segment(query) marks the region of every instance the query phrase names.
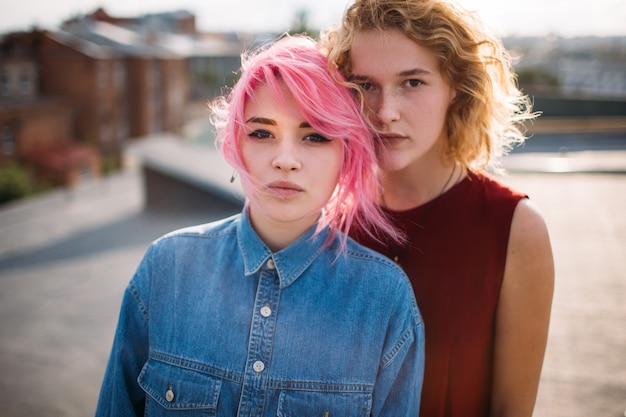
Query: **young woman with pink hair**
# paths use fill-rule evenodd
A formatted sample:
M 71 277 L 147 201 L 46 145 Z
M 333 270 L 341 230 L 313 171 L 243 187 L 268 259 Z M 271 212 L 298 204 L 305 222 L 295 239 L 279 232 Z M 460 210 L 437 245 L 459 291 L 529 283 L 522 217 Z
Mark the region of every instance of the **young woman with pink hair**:
M 266 48 L 244 57 L 241 77 L 228 96 L 216 100 L 210 108 L 224 157 L 239 173 L 247 199 L 243 212 L 227 219 L 170 233 L 152 244 L 127 288 L 96 416 L 171 415 L 186 409 L 187 415 L 278 416 L 416 416 L 423 375 L 424 339 L 422 322 L 409 281 L 400 268 L 391 261 L 346 237 L 351 230 L 383 232 L 398 239 L 398 233 L 388 224 L 377 205 L 375 153 L 367 123 L 362 119 L 353 91 L 339 82 L 341 75 L 329 73 L 328 62 L 314 41 L 304 37 L 287 37 Z

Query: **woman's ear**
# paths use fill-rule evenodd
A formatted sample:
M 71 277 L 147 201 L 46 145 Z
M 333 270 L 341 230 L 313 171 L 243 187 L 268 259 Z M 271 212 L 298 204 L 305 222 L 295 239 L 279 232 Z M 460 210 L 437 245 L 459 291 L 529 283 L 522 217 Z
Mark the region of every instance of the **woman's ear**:
M 456 89 L 451 89 L 451 91 L 449 103 L 451 104 L 455 102 L 457 98 L 458 94 L 458 90 Z

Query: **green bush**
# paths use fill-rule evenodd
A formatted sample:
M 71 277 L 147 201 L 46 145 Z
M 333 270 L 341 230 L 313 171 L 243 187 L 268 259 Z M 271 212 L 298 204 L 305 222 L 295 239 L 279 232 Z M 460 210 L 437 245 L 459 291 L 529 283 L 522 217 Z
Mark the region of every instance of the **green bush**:
M 517 71 L 518 80 L 519 84 L 538 84 L 556 87 L 560 86 L 559 85 L 559 80 L 557 75 L 548 70 L 537 68 L 528 68 Z
M 0 204 L 13 200 L 25 197 L 34 193 L 34 188 L 30 173 L 26 169 L 14 164 L 11 164 L 0 168 Z

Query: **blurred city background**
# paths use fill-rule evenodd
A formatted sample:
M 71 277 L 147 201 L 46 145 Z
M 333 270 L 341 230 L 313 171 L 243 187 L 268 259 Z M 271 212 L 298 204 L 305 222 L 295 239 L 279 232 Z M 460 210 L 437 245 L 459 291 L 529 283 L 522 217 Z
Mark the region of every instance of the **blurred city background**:
M 313 8 L 286 0 L 262 7 L 234 10 L 222 5 L 158 9 L 159 2 L 125 15 L 97 5 L 69 2 L 52 14 L 46 5 L 26 0 L 21 7 L 1 0 L 0 35 L 0 356 L 0 417 L 39 416 L 83 416 L 93 414 L 124 288 L 150 240 L 174 228 L 217 219 L 241 210 L 241 188 L 228 182 L 232 172 L 215 151 L 205 103 L 236 80 L 241 51 L 275 40 L 281 33 L 306 33 L 316 38 L 320 28 L 337 22 L 346 5 L 322 1 Z M 510 50 L 522 89 L 530 95 L 541 117 L 528 128 L 531 139 L 504 159 L 509 175 L 502 179 L 529 194 L 545 215 L 554 245 L 557 279 L 549 341 L 535 416 L 617 417 L 626 415 L 626 168 L 626 9 L 616 1 L 606 0 L 571 11 L 576 5 L 560 2 L 533 9 L 534 19 L 520 11 L 493 12 L 499 4 L 485 0 L 478 12 L 489 17 Z M 467 1 L 467 7 L 475 7 L 479 0 Z M 215 17 L 230 13 L 229 19 Z

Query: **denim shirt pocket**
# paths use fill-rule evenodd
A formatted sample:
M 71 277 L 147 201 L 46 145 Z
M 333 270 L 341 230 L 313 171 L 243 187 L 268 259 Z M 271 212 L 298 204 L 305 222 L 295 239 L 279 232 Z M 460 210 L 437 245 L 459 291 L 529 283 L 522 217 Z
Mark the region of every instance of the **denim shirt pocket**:
M 169 415 L 177 411 L 187 411 L 184 416 L 205 416 L 209 417 L 216 416 L 222 381 L 218 378 L 190 369 L 152 359 L 149 359 L 144 366 L 138 378 L 139 384 L 149 397 L 146 403 L 146 415 Z
M 369 393 L 355 392 L 330 392 L 308 391 L 295 391 L 282 391 L 280 394 L 277 413 L 278 417 L 331 417 L 335 416 L 348 417 L 366 417 L 370 416 L 372 401 L 372 395 Z

